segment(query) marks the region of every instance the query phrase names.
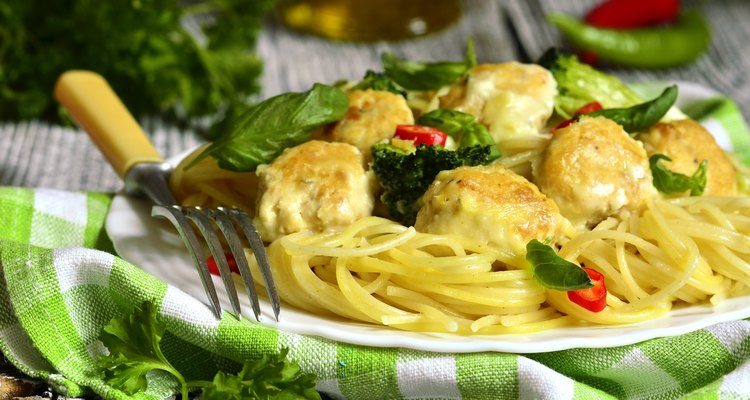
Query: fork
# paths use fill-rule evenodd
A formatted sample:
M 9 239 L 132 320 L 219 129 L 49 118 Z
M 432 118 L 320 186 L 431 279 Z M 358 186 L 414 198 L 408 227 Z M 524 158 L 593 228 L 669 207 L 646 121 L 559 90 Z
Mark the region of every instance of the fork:
M 256 320 L 260 320 L 260 306 L 252 274 L 243 247 L 239 231 L 243 234 L 255 257 L 274 313 L 274 318 L 278 320 L 280 304 L 264 245 L 250 217 L 243 211 L 235 207 L 210 209 L 179 206 L 169 189 L 168 178 L 172 168 L 157 152 L 140 126 L 103 77 L 91 71 L 72 70 L 62 74 L 55 85 L 54 94 L 58 102 L 67 109 L 69 113 L 82 129 L 86 131 L 117 173 L 125 181 L 125 193 L 133 195 L 144 194 L 154 202 L 151 215 L 169 220 L 176 229 L 183 241 L 197 270 L 211 307 L 217 319 L 221 317 L 221 306 L 196 229 L 203 238 L 216 263 L 233 309 L 238 318 L 242 315 L 239 300 L 222 242 L 223 238 L 236 262 Z

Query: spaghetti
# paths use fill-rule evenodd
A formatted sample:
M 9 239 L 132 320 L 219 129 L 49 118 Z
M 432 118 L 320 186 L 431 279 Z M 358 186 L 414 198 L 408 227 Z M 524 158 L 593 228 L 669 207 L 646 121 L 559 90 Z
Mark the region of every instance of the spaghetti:
M 523 258 L 470 236 L 473 225 L 463 235 L 425 233 L 378 216 L 363 217 L 342 231 L 317 233 L 305 231 L 284 235 L 269 244 L 267 250 L 279 296 L 288 304 L 311 313 L 412 331 L 470 334 L 525 333 L 584 323 L 598 325 L 626 324 L 658 318 L 677 306 L 701 304 L 715 305 L 727 298 L 750 294 L 750 199 L 747 195 L 750 171 L 734 159 L 740 194 L 734 197 L 707 196 L 668 198 L 649 192 L 643 208 L 618 206 L 617 212 L 590 228 L 566 229 L 563 237 L 556 238 L 557 254 L 568 261 L 597 269 L 605 278 L 607 290 L 606 309 L 595 313 L 570 301 L 566 292 L 547 289 L 540 284 Z M 224 171 L 209 156 L 187 170 L 183 169 L 204 149 L 200 148 L 184 159 L 171 176 L 172 190 L 184 205 L 206 207 L 237 206 L 254 215 L 260 183 L 257 174 Z M 527 178 L 533 177 L 543 153 L 560 134 L 510 135 L 500 141 L 505 152 L 495 163 Z M 474 184 L 482 195 L 468 200 L 480 213 L 486 210 L 487 185 L 499 185 L 497 179 Z M 424 108 L 434 107 L 436 97 L 411 100 Z M 439 199 L 460 204 L 463 198 L 451 191 Z M 489 224 L 496 232 L 495 220 L 477 218 L 468 224 Z M 627 142 L 634 140 L 616 124 L 609 122 Z M 600 170 L 589 168 L 595 183 L 601 183 Z M 645 165 L 643 176 L 648 174 L 648 157 L 639 143 Z M 293 193 L 302 200 L 293 204 L 305 203 L 306 193 Z M 619 167 L 610 172 L 614 175 L 623 175 Z M 603 182 L 617 188 L 618 181 Z M 571 171 L 560 167 L 557 175 Z M 614 189 L 616 203 L 623 203 Z M 448 212 L 434 218 L 449 218 Z M 497 206 L 505 211 L 508 202 Z M 256 257 L 247 256 L 251 265 Z M 592 199 L 583 194 L 584 202 Z
M 607 309 L 596 314 L 569 301 L 564 292 L 546 290 L 537 283 L 525 265 L 515 264 L 482 243 L 463 237 L 420 233 L 389 220 L 377 217 L 364 218 L 342 233 L 322 234 L 296 233 L 273 242 L 268 249 L 280 296 L 294 306 L 314 313 L 337 316 L 406 330 L 476 334 L 519 333 L 573 325 L 582 321 L 606 325 L 631 323 L 657 318 L 677 304 L 716 304 L 726 298 L 750 293 L 750 198 L 691 197 L 671 200 L 652 199 L 642 213 L 619 219 L 611 218 L 563 243 L 558 254 L 571 261 L 594 265 L 605 275 L 608 288 Z
M 608 218 L 594 228 L 563 240 L 558 255 L 573 262 L 594 265 L 605 277 L 608 289 L 607 308 L 600 313 L 591 312 L 568 301 L 565 292 L 543 289 L 532 276 L 527 267 L 480 242 L 466 237 L 422 233 L 381 217 L 365 217 L 341 233 L 318 233 L 300 232 L 285 236 L 269 245 L 268 252 L 279 294 L 285 302 L 312 313 L 383 325 L 402 330 L 478 334 L 522 333 L 578 324 L 582 321 L 594 324 L 625 324 L 657 318 L 677 304 L 717 304 L 723 299 L 750 293 L 750 197 L 687 197 L 672 199 L 651 198 L 643 211 L 619 218 Z M 171 180 L 186 203 L 202 205 L 224 204 L 252 206 L 254 176 L 250 173 L 240 174 L 220 170 L 210 158 L 186 173 L 176 172 Z
M 208 156 L 195 165 L 188 169 L 185 168 L 209 145 L 203 145 L 193 151 L 176 166 L 170 176 L 170 187 L 175 197 L 179 199 L 181 204 L 185 206 L 199 206 L 207 208 L 213 208 L 224 205 L 231 205 L 242 209 L 251 215 L 255 213 L 255 199 L 258 187 L 258 178 L 254 172 L 241 173 L 225 170 L 219 167 L 215 160 Z
M 339 316 L 360 321 L 386 325 L 404 330 L 465 333 L 498 333 L 527 332 L 570 324 L 570 320 L 545 304 L 545 291 L 524 267 L 507 265 L 499 253 L 480 242 L 463 237 L 420 233 L 384 218 L 365 217 L 343 232 L 322 234 L 296 233 L 282 238 L 269 245 L 268 252 L 280 296 L 293 306 L 312 312 Z

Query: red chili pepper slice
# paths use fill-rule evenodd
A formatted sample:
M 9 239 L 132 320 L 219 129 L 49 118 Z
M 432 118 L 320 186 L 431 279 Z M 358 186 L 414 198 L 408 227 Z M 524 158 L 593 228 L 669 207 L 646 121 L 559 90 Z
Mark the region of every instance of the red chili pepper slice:
M 432 127 L 420 125 L 397 125 L 394 137 L 401 139 L 413 141 L 415 146 L 422 144 L 429 146 L 436 145 L 444 146 L 447 140 L 447 134 L 439 129 Z
M 570 301 L 592 312 L 601 312 L 606 306 L 606 298 L 607 292 L 603 275 L 597 271 L 587 267 L 583 267 L 594 284 L 594 286 L 590 288 L 568 291 L 567 294 Z
M 220 274 L 217 263 L 213 256 L 209 256 L 206 260 L 207 265 L 210 273 L 219 276 Z M 239 274 L 239 272 L 236 261 L 234 257 L 231 253 L 225 253 L 225 255 L 230 271 L 231 272 Z
M 574 113 L 573 117 L 560 123 L 551 130 L 552 133 L 559 129 L 563 128 L 573 123 L 578 116 L 590 113 L 596 111 L 600 110 L 603 108 L 600 103 L 594 101 L 586 104 L 580 108 Z
M 600 3 L 589 11 L 584 18 L 585 22 L 589 24 L 600 28 L 623 29 L 642 27 L 671 22 L 677 18 L 680 7 L 680 0 L 607 0 Z
M 601 110 L 603 108 L 601 104 L 595 101 L 593 102 L 588 103 L 580 108 L 576 111 L 575 116 L 577 116 L 590 113 L 592 112 Z

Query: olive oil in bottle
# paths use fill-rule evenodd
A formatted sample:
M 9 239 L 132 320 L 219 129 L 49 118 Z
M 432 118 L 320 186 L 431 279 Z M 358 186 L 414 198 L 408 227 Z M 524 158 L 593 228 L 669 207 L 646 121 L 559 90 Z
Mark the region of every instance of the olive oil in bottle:
M 331 39 L 345 41 L 369 41 L 406 39 L 442 30 L 457 21 L 461 13 L 461 0 L 281 0 L 277 7 L 278 15 L 286 26 L 296 30 L 317 35 Z

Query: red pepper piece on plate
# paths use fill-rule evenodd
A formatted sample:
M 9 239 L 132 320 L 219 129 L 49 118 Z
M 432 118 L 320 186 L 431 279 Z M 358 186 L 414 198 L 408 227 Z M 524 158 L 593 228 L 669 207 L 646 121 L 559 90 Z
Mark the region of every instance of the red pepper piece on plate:
M 428 146 L 437 145 L 443 146 L 446 144 L 447 134 L 439 129 L 432 127 L 420 125 L 397 125 L 394 137 L 400 139 L 413 141 L 415 146 L 419 146 L 420 144 L 424 144 Z
M 594 101 L 586 104 L 577 110 L 575 115 L 577 116 L 590 113 L 592 112 L 601 110 L 603 108 L 599 102 Z
M 588 288 L 568 291 L 567 294 L 570 301 L 592 312 L 601 312 L 606 306 L 606 302 L 607 290 L 605 284 L 603 275 L 592 268 L 584 267 L 583 268 L 587 273 L 595 286 Z
M 219 276 L 220 274 L 217 263 L 213 256 L 209 256 L 206 261 L 210 273 Z M 239 273 L 236 261 L 234 257 L 231 253 L 226 253 L 225 255 L 230 271 L 234 273 Z
M 601 104 L 595 101 L 586 104 L 577 110 L 571 118 L 562 122 L 549 131 L 553 133 L 557 130 L 565 127 L 569 125 L 575 121 L 578 116 L 593 112 L 601 110 L 602 108 Z
M 587 24 L 601 28 L 620 29 L 626 29 L 650 26 L 659 24 L 672 22 L 677 18 L 680 7 L 680 0 L 605 0 L 590 10 L 586 15 L 584 19 Z

